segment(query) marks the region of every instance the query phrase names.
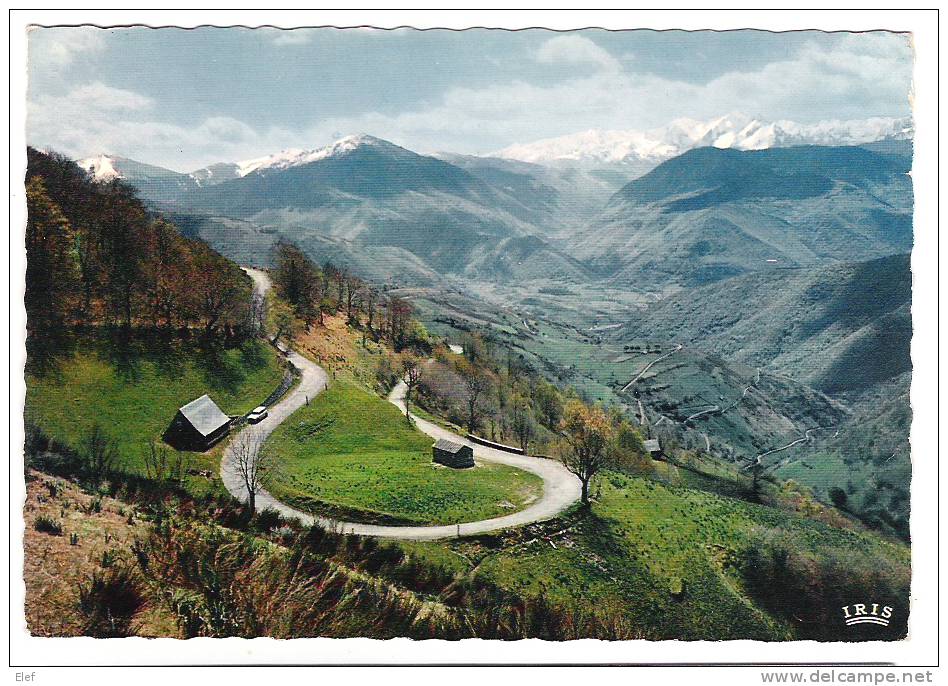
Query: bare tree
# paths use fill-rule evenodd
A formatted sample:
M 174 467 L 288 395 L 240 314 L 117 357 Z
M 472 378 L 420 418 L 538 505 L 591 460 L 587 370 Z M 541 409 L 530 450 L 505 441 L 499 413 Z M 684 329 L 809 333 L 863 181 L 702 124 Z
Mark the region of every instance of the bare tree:
M 480 401 L 482 395 L 490 388 L 489 380 L 478 366 L 462 359 L 458 364 L 458 370 L 464 381 L 467 395 L 468 409 L 467 427 L 469 432 L 473 433 L 477 429 L 482 413 Z
M 234 467 L 244 486 L 247 493 L 247 501 L 251 515 L 255 512 L 256 496 L 263 488 L 264 481 L 276 470 L 276 460 L 274 455 L 263 450 L 265 438 L 260 432 L 254 429 L 247 429 L 237 436 L 230 448 L 233 458 Z
M 347 322 L 350 326 L 358 324 L 358 309 L 362 295 L 362 280 L 353 274 L 346 272 L 344 276 L 346 287 L 346 298 L 345 302 L 347 318 Z
M 267 299 L 264 293 L 255 290 L 252 296 L 250 314 L 250 325 L 251 331 L 255 334 L 263 330 L 268 319 L 268 310 Z
M 375 338 L 374 324 L 375 326 L 375 312 L 378 301 L 378 292 L 369 284 L 364 290 L 363 304 L 367 318 L 367 327 L 373 334 Z
M 536 428 L 531 409 L 529 405 L 525 399 L 521 397 L 516 397 L 512 403 L 511 418 L 511 427 L 518 440 L 522 450 L 526 455 L 528 449 L 530 440 L 535 436 Z
M 408 335 L 412 312 L 412 308 L 409 302 L 399 297 L 391 297 L 388 303 L 389 331 L 390 340 L 396 352 L 400 352 L 405 348 L 408 341 Z
M 402 368 L 403 379 L 407 388 L 405 398 L 406 418 L 410 425 L 411 419 L 409 411 L 409 407 L 413 391 L 416 389 L 421 379 L 421 366 L 418 359 L 410 354 L 403 357 L 401 366 Z
M 338 313 L 339 309 L 343 307 L 344 303 L 344 297 L 346 282 L 346 270 L 343 269 L 339 269 L 332 274 L 332 278 L 337 288 L 337 290 L 334 313 Z

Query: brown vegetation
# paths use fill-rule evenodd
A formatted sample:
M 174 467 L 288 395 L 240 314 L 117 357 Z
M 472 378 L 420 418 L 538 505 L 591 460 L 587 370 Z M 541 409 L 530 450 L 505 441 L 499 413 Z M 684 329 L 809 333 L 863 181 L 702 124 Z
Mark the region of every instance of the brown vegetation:
M 118 180 L 96 184 L 71 160 L 29 148 L 28 153 L 27 184 L 27 270 L 25 299 L 31 343 L 48 345 L 48 337 L 64 324 L 90 325 L 117 324 L 128 330 L 131 326 L 168 329 L 197 328 L 210 337 L 223 332 L 232 336 L 250 329 L 250 280 L 238 267 L 199 241 L 187 239 L 163 218 L 150 215 L 131 187 Z
M 130 550 L 135 541 L 147 536 L 148 526 L 136 513 L 134 508 L 112 498 L 83 492 L 74 482 L 34 471 L 27 474 L 27 495 L 24 507 L 24 578 L 26 594 L 25 611 L 28 630 L 35 636 L 122 635 L 166 636 L 173 625 L 167 612 L 146 603 L 123 603 L 124 607 L 134 609 L 114 623 L 108 620 L 107 604 L 98 601 L 105 596 L 127 601 L 130 597 L 118 598 L 117 589 L 137 588 L 133 570 L 135 566 Z M 52 520 L 61 526 L 61 536 L 36 530 L 32 523 L 41 518 Z M 117 584 L 123 575 L 127 583 Z

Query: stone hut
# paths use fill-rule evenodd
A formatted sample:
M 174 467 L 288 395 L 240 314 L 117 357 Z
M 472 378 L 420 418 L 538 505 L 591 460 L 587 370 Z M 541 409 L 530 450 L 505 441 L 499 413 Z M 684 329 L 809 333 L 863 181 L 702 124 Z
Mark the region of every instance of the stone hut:
M 432 446 L 433 454 L 433 461 L 446 466 L 454 468 L 467 468 L 475 466 L 473 455 L 473 449 L 469 446 L 456 443 L 444 439 L 440 439 Z
M 649 439 L 644 441 L 643 442 L 643 446 L 646 452 L 652 459 L 659 460 L 663 459 L 664 455 L 658 439 Z
M 179 408 L 171 424 L 165 432 L 164 439 L 175 448 L 202 452 L 209 449 L 229 432 L 231 420 L 207 394 Z

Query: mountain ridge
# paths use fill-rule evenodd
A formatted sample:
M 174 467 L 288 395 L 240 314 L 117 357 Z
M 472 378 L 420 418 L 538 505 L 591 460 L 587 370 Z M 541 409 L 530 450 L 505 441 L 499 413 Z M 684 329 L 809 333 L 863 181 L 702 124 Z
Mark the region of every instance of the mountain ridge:
M 911 117 L 895 118 L 877 117 L 861 120 L 829 120 L 807 125 L 785 120 L 768 122 L 750 118 L 738 112 L 704 121 L 685 118 L 677 119 L 662 127 L 642 130 L 591 130 L 525 143 L 515 144 L 489 154 L 496 157 L 540 164 L 573 164 L 583 166 L 656 164 L 698 147 L 712 147 L 751 150 L 802 145 L 856 145 L 882 140 L 911 138 L 913 127 Z
M 857 262 L 909 251 L 912 244 L 912 186 L 909 174 L 910 154 L 896 149 L 885 154 L 858 146 L 829 147 L 808 146 L 751 151 L 699 148 L 668 161 L 617 191 L 600 215 L 570 238 L 570 253 L 615 285 L 647 282 L 661 295 L 677 288 L 695 286 L 748 272 L 779 267 L 813 267 L 836 262 Z

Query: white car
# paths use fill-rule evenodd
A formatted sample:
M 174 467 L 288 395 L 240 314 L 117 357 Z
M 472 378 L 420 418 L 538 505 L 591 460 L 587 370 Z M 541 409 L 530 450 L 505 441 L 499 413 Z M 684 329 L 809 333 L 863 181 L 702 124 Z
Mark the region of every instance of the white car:
M 260 422 L 268 416 L 268 412 L 266 406 L 258 406 L 247 415 L 247 422 L 254 424 Z

